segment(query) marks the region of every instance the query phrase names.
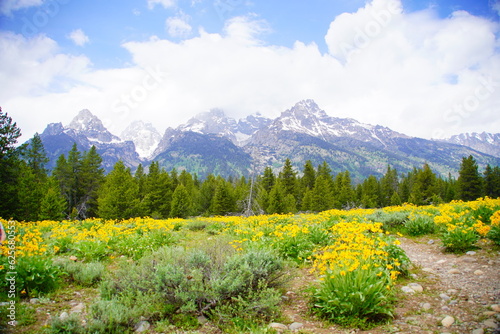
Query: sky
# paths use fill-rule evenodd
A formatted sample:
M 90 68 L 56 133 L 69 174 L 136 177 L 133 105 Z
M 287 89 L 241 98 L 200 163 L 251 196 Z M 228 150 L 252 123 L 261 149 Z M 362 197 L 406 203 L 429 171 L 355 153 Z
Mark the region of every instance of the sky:
M 408 135 L 424 138 L 443 138 L 466 132 L 500 133 L 500 0 L 240 0 L 0 0 L 0 106 L 22 129 L 21 143 L 43 131 L 48 123 L 61 122 L 66 126 L 81 109 L 90 109 L 112 133 L 118 135 L 134 120 L 150 121 L 162 134 L 167 127 L 176 127 L 195 115 L 213 108 L 222 108 L 228 116 L 238 119 L 257 112 L 273 119 L 302 99 L 313 99 L 330 116 L 352 118 L 364 123 L 382 125 Z

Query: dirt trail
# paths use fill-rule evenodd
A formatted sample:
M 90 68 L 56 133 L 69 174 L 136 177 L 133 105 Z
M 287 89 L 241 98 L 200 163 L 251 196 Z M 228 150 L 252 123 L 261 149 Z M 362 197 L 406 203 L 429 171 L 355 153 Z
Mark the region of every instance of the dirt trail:
M 368 334 L 399 333 L 500 333 L 494 326 L 500 322 L 500 314 L 496 305 L 500 304 L 500 252 L 491 249 L 491 247 L 486 247 L 465 255 L 459 255 L 444 253 L 439 240 L 432 240 L 427 238 L 413 239 L 401 238 L 401 245 L 413 263 L 412 276 L 411 280 L 401 283 L 396 287 L 399 300 L 396 309 L 396 317 L 392 324 L 365 331 L 344 329 L 334 326 L 330 326 L 308 314 L 307 295 L 303 288 L 316 278 L 304 270 L 292 283 L 292 289 L 287 294 L 288 302 L 284 312 L 290 322 L 302 323 L 301 333 L 364 333 Z M 405 293 L 400 289 L 410 283 L 417 283 L 423 288 L 423 292 Z M 448 316 L 453 318 L 453 324 L 448 327 L 442 326 L 442 320 Z

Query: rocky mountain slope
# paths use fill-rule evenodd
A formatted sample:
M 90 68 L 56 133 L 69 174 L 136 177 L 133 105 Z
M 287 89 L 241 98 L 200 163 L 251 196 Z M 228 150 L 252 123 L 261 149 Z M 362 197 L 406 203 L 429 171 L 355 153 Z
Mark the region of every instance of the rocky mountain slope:
M 67 155 L 75 142 L 80 151 L 87 151 L 94 145 L 103 160 L 103 166 L 106 171 L 110 171 L 116 162 L 122 160 L 129 167 L 136 168 L 141 161 L 133 141 L 123 141 L 119 138 L 108 131 L 97 117 L 87 110 L 81 110 L 68 126 L 63 126 L 62 123 L 53 123 L 49 124 L 40 136 L 44 145 L 45 149 L 50 160 L 47 167 L 50 169 L 54 168 L 57 160 L 61 154 Z
M 247 175 L 253 171 L 260 172 L 268 165 L 278 170 L 289 157 L 297 168 L 301 168 L 307 159 L 317 165 L 326 160 L 334 172 L 349 170 L 355 180 L 360 180 L 372 174 L 381 176 L 389 164 L 402 173 L 427 163 L 438 173 L 444 176 L 457 173 L 462 157 L 473 155 L 481 168 L 487 164 L 500 165 L 500 135 L 482 134 L 460 135 L 441 141 L 411 137 L 379 125 L 362 124 L 354 119 L 331 117 L 312 100 L 303 100 L 283 112 L 274 120 L 255 114 L 239 120 L 227 117 L 221 109 L 214 109 L 201 113 L 176 128 L 168 128 L 162 137 L 151 124 L 138 121 L 133 123 L 121 134 L 121 138 L 109 133 L 100 120 L 88 110 L 82 110 L 68 126 L 57 123 L 49 124 L 41 136 L 51 160 L 49 167 L 53 167 L 58 156 L 69 151 L 75 141 L 80 150 L 87 150 L 94 144 L 104 159 L 105 170 L 110 170 L 116 161 L 122 160 L 133 169 L 140 163 L 146 165 L 153 160 L 159 161 L 161 166 L 169 170 L 173 168 L 184 169 L 203 177 L 210 173 L 226 176 Z
M 480 133 L 476 133 L 464 133 L 440 140 L 440 141 L 445 142 L 466 146 L 474 149 L 480 152 L 488 154 L 496 157 L 500 157 L 500 133 L 493 134 L 484 132 Z

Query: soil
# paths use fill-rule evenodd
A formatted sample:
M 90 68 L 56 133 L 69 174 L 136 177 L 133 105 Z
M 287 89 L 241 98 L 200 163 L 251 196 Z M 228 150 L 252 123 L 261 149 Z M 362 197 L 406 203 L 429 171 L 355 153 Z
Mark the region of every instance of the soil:
M 293 282 L 293 290 L 287 293 L 289 300 L 284 312 L 290 323 L 297 322 L 304 324 L 299 333 L 364 333 L 368 334 L 399 333 L 474 333 L 500 333 L 499 329 L 490 328 L 500 323 L 500 314 L 497 307 L 500 302 L 500 252 L 491 245 L 487 245 L 468 254 L 460 255 L 445 253 L 439 240 L 424 238 L 415 239 L 401 238 L 401 247 L 405 250 L 413 265 L 410 278 L 399 283 L 396 287 L 398 301 L 395 312 L 396 316 L 392 323 L 369 330 L 361 330 L 345 329 L 327 324 L 311 315 L 307 303 L 307 297 L 303 287 L 315 279 L 304 270 Z M 417 283 L 423 287 L 423 291 L 410 294 L 403 292 L 401 288 L 410 283 Z M 447 316 L 453 317 L 454 323 L 446 328 L 441 322 Z

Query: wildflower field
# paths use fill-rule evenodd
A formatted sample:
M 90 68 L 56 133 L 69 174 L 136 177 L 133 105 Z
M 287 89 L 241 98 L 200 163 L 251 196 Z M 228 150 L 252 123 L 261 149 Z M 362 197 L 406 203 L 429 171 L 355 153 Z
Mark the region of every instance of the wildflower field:
M 394 315 L 398 280 L 409 275 L 412 268 L 409 259 L 400 247 L 398 238 L 431 235 L 441 240 L 443 252 L 463 253 L 478 247 L 498 247 L 500 243 L 500 199 L 483 198 L 470 202 L 455 202 L 433 206 L 404 205 L 377 209 L 331 210 L 313 214 L 209 217 L 157 220 L 149 218 L 138 218 L 126 220 L 106 220 L 18 222 L 2 221 L 8 232 L 8 239 L 2 247 L 0 260 L 1 296 L 1 327 L 7 329 L 14 324 L 18 332 L 49 333 L 121 333 L 134 332 L 140 323 L 146 323 L 149 333 L 205 333 L 207 323 L 219 332 L 236 333 L 268 333 L 274 331 L 267 326 L 272 322 L 286 322 L 281 310 L 289 280 L 305 270 L 312 276 L 307 288 L 311 316 L 342 327 L 370 328 L 390 322 Z M 94 297 L 85 307 L 84 311 L 62 317 L 58 314 L 40 315 L 36 313 L 36 306 L 29 303 L 34 297 L 42 304 L 68 289 L 84 288 L 95 292 Z M 15 323 L 10 322 L 8 307 L 14 303 L 17 307 Z

